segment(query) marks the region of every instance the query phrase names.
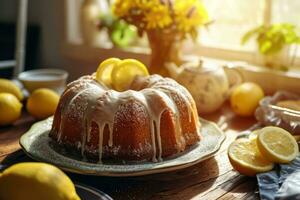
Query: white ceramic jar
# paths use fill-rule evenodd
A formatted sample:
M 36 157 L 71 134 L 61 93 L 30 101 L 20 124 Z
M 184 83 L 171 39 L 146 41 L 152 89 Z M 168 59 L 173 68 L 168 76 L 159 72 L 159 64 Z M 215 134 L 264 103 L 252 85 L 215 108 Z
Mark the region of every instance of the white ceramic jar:
M 242 82 L 241 76 L 238 72 L 233 69 L 232 70 L 228 70 L 231 76 L 235 76 L 235 82 L 231 85 L 225 72 L 223 66 L 213 62 L 203 61 L 198 62 L 189 62 L 182 65 L 178 67 L 173 64 L 168 64 L 167 67 L 172 77 L 178 82 L 187 88 L 192 95 L 194 99 L 199 113 L 205 114 L 214 112 L 221 107 L 224 102 L 227 98 L 233 86 L 238 84 Z

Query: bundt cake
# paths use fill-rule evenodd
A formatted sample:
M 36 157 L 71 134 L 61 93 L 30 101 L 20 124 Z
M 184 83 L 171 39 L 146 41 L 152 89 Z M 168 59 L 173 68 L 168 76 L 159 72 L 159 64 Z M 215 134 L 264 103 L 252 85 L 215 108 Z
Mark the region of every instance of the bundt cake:
M 140 161 L 151 160 L 155 162 L 160 161 L 166 157 L 174 155 L 185 150 L 190 146 L 196 144 L 200 139 L 199 131 L 200 125 L 194 100 L 188 91 L 182 86 L 172 79 L 168 78 L 164 78 L 158 75 L 151 75 L 147 77 L 136 77 L 132 83 L 130 89 L 122 92 L 115 91 L 96 81 L 94 75 L 89 76 L 84 76 L 68 85 L 66 89 L 62 95 L 54 117 L 52 128 L 49 135 L 54 141 L 62 146 L 66 147 L 79 151 L 84 158 L 100 162 L 104 159 L 109 159 L 131 161 Z

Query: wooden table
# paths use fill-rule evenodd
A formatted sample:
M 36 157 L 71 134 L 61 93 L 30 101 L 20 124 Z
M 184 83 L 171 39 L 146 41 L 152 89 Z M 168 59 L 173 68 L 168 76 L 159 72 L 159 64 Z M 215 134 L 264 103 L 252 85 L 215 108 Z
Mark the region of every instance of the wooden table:
M 141 177 L 119 178 L 102 177 L 86 176 L 74 174 L 67 174 L 75 181 L 93 186 L 112 196 L 115 199 L 176 199 L 180 200 L 189 199 L 203 199 L 207 200 L 216 199 L 259 199 L 256 178 L 251 178 L 241 175 L 232 169 L 227 156 L 227 147 L 236 137 L 240 132 L 249 128 L 256 122 L 254 118 L 241 118 L 234 115 L 230 110 L 229 105 L 224 105 L 220 111 L 211 115 L 201 116 L 207 119 L 218 123 L 225 130 L 226 138 L 220 150 L 211 158 L 191 167 L 178 171 L 161 174 L 143 176 Z M 0 161 L 3 165 L 15 157 L 19 155 L 18 162 L 31 160 L 21 152 L 18 141 L 20 136 L 27 131 L 34 121 L 34 119 L 24 112 L 20 120 L 17 121 L 14 126 L 0 128 Z

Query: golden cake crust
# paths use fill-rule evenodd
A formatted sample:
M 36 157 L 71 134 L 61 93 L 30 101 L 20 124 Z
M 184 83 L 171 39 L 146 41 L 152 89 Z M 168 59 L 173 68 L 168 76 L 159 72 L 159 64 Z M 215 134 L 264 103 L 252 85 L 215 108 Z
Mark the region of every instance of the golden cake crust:
M 147 160 L 159 161 L 166 157 L 176 154 L 183 151 L 200 140 L 199 130 L 200 126 L 194 100 L 186 89 L 173 80 L 156 75 L 152 75 L 148 77 L 136 78 L 129 91 L 119 92 L 109 89 L 96 81 L 93 76 L 85 76 L 69 84 L 62 95 L 54 117 L 53 125 L 49 135 L 53 140 L 63 146 L 78 150 L 85 157 L 100 161 L 103 159 L 130 160 L 138 161 Z

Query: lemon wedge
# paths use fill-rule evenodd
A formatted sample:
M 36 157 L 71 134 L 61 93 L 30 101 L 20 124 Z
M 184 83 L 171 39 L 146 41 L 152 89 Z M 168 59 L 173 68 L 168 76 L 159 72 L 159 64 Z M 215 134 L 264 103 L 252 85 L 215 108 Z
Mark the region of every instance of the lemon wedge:
M 113 87 L 117 90 L 120 91 L 124 91 L 128 89 L 136 76 L 148 76 L 149 74 L 147 69 L 145 65 L 137 60 L 133 59 L 125 59 L 113 67 L 111 75 Z
M 250 176 L 254 176 L 258 173 L 265 172 L 270 170 L 274 167 L 273 163 L 265 159 L 259 151 L 257 147 L 256 140 L 251 140 L 243 138 L 235 141 L 230 145 L 228 151 L 228 155 L 230 162 L 235 170 L 236 170 L 242 174 Z
M 96 72 L 96 80 L 105 84 L 106 86 L 111 87 L 112 85 L 111 74 L 113 69 L 117 64 L 121 62 L 121 60 L 117 58 L 110 58 L 105 60 L 99 65 L 99 66 Z
M 257 145 L 260 151 L 264 156 L 264 157 L 270 161 L 280 163 L 287 163 L 293 160 L 299 153 L 299 148 L 297 143 L 295 139 L 290 133 L 283 129 L 278 127 L 269 126 L 264 128 L 259 131 L 259 134 L 257 140 Z

